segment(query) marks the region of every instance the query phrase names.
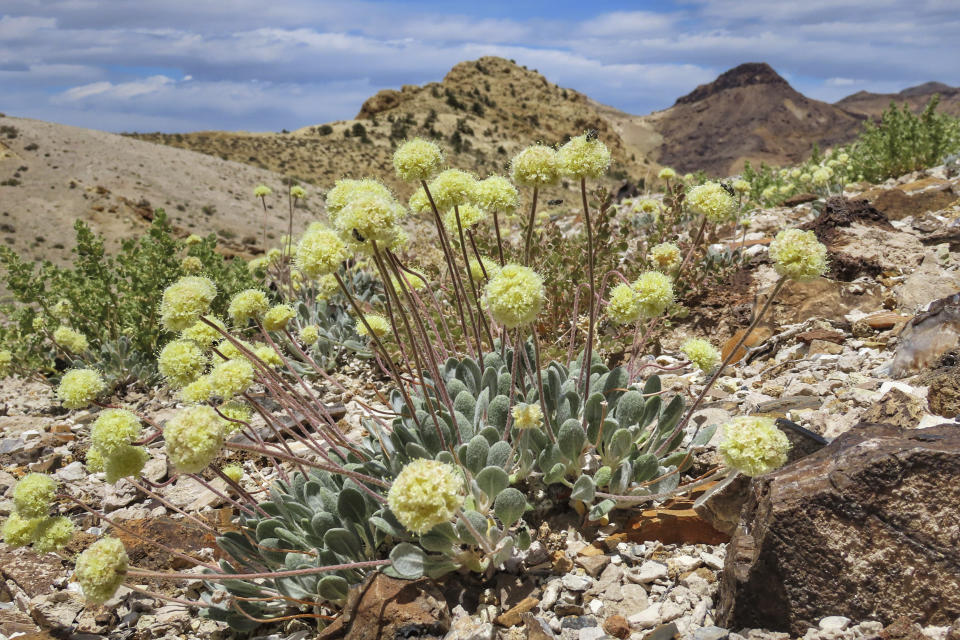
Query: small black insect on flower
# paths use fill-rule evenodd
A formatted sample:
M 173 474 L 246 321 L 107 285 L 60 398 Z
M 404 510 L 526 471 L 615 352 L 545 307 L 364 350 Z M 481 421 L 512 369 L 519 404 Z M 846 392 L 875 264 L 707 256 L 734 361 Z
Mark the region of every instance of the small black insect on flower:
M 597 129 L 590 129 L 586 131 L 585 136 L 588 141 L 598 140 L 599 133 Z
M 733 187 L 728 183 L 724 182 L 720 182 L 721 187 L 732 197 L 736 197 L 736 193 Z
M 351 230 L 352 234 L 352 235 L 356 241 L 361 243 L 365 242 L 365 239 L 360 232 L 356 229 L 355 228 Z

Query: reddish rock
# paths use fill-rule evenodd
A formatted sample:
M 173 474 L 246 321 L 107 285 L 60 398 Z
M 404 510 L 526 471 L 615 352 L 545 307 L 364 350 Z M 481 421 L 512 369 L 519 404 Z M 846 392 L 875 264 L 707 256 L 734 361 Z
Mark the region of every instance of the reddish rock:
M 609 635 L 617 638 L 624 639 L 631 635 L 631 628 L 626 618 L 621 615 L 614 615 L 605 619 L 602 626 L 604 631 Z
M 539 599 L 532 597 L 527 597 L 511 608 L 494 619 L 495 623 L 503 627 L 512 627 L 518 625 L 522 622 L 522 615 L 530 611 L 540 603 Z
M 960 612 L 960 432 L 954 425 L 917 430 L 861 423 L 821 450 L 779 470 L 753 480 L 739 526 L 728 547 L 719 600 L 718 624 L 730 628 L 766 628 L 801 635 L 825 616 L 842 615 L 854 620 L 877 619 L 888 625 L 902 617 L 924 625 L 950 625 Z
M 630 519 L 626 524 L 626 539 L 633 542 L 656 540 L 666 544 L 719 544 L 729 541 L 729 535 L 717 530 L 694 510 L 692 502 L 680 501 L 668 507 L 646 510 Z

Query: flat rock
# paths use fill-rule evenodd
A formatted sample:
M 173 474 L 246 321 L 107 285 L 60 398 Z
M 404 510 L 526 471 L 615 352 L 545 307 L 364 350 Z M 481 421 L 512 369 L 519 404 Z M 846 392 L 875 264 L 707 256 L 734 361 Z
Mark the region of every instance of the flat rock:
M 954 425 L 907 431 L 891 426 L 860 423 L 820 451 L 769 474 L 753 479 L 740 523 L 727 549 L 717 620 L 724 627 L 764 628 L 802 635 L 826 616 L 844 616 L 854 620 L 877 619 L 888 625 L 903 615 L 924 625 L 949 625 L 960 613 L 960 482 L 960 431 Z
M 861 420 L 865 422 L 889 424 L 902 428 L 916 428 L 926 411 L 921 399 L 907 393 L 897 388 L 892 388 L 862 414 Z

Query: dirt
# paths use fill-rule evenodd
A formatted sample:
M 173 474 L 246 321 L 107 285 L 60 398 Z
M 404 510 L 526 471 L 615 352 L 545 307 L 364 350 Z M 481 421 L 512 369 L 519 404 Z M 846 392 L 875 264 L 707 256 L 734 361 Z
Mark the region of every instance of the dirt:
M 823 210 L 814 220 L 801 226 L 801 229 L 814 231 L 818 239 L 828 246 L 830 265 L 829 278 L 849 283 L 862 275 L 876 276 L 884 271 L 884 267 L 877 263 L 849 255 L 838 247 L 839 235 L 836 229 L 851 227 L 855 222 L 892 231 L 894 228 L 885 214 L 874 207 L 866 200 L 850 200 L 840 196 L 835 196 L 826 200 Z

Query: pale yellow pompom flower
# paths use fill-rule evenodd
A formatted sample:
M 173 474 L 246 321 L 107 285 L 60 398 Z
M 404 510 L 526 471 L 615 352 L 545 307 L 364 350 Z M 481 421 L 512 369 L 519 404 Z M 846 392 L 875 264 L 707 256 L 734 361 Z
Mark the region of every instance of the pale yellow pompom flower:
M 118 538 L 108 537 L 96 542 L 80 554 L 75 567 L 74 578 L 79 584 L 86 599 L 97 604 L 102 604 L 112 598 L 123 581 L 128 569 L 129 559 L 122 542 Z
M 306 192 L 304 188 L 298 185 L 295 185 L 290 188 L 290 194 L 294 199 L 298 200 L 302 199 L 306 197 Z
M 784 433 L 776 426 L 773 418 L 748 416 L 735 418 L 723 427 L 724 438 L 717 448 L 724 463 L 728 466 L 748 476 L 758 476 L 783 466 L 787 461 L 787 455 L 791 447 L 791 443 Z
M 515 186 L 506 177 L 494 175 L 478 182 L 476 190 L 475 199 L 478 206 L 487 211 L 510 214 L 514 212 L 519 205 L 519 193 Z
M 421 138 L 415 138 L 401 144 L 393 155 L 393 163 L 397 174 L 400 179 L 408 182 L 426 180 L 439 170 L 443 163 L 443 154 L 439 146 L 428 140 Z
M 726 190 L 722 185 L 716 182 L 708 182 L 688 190 L 685 203 L 695 212 L 703 215 L 712 222 L 718 224 L 731 220 L 737 211 L 737 202 Z
M 393 197 L 386 185 L 372 179 L 366 178 L 361 180 L 351 179 L 339 179 L 327 193 L 325 202 L 327 213 L 331 216 L 337 215 L 349 202 L 358 197 L 375 195 L 392 201 Z
M 267 331 L 281 331 L 286 328 L 289 322 L 296 317 L 296 312 L 290 305 L 284 304 L 280 304 L 272 307 L 268 310 L 264 317 L 263 323 L 264 327 Z
M 202 262 L 199 257 L 191 256 L 182 258 L 180 266 L 183 272 L 192 274 L 200 272 L 203 268 Z
M 526 186 L 543 186 L 553 184 L 558 181 L 560 173 L 559 159 L 555 150 L 542 144 L 537 144 L 525 148 L 511 159 L 511 177 L 515 183 Z
M 240 325 L 245 324 L 251 319 L 258 319 L 264 315 L 269 307 L 269 300 L 267 296 L 263 291 L 256 289 L 247 289 L 234 295 L 229 304 L 228 313 L 235 325 Z
M 408 205 L 411 211 L 415 213 L 431 213 L 433 209 L 426 191 L 421 186 L 412 194 L 408 202 Z
M 688 340 L 682 345 L 681 350 L 694 365 L 703 372 L 710 372 L 721 362 L 721 354 L 709 341 L 699 338 L 693 338 Z
M 672 280 L 664 274 L 656 271 L 649 271 L 644 273 L 633 283 L 632 288 L 637 296 L 640 315 L 644 318 L 651 318 L 662 314 L 674 303 L 674 296 Z
M 35 518 L 47 516 L 49 511 L 53 504 L 56 494 L 57 484 L 53 477 L 42 473 L 34 473 L 27 474 L 16 483 L 13 490 L 13 503 L 17 513 L 25 518 Z
M 676 171 L 669 167 L 663 167 L 658 174 L 658 177 L 662 180 L 670 180 L 676 178 Z
M 529 267 L 509 262 L 491 277 L 484 290 L 484 301 L 494 320 L 501 325 L 509 329 L 530 324 L 534 321 L 541 309 L 544 301 L 545 291 L 542 278 Z
M 476 177 L 470 173 L 457 169 L 448 169 L 437 175 L 429 185 L 430 193 L 439 211 L 447 211 L 456 206 L 461 206 L 473 202 L 475 197 L 478 184 Z
M 404 467 L 392 484 L 387 497 L 389 508 L 403 526 L 413 533 L 420 535 L 428 532 L 436 525 L 451 520 L 464 502 L 464 484 L 460 472 L 451 465 L 433 460 L 419 459 L 411 462 Z
M 297 267 L 306 277 L 314 279 L 333 274 L 350 255 L 346 245 L 336 232 L 316 222 L 310 225 L 302 237 L 296 248 L 294 261 Z
M 624 283 L 620 283 L 611 289 L 609 301 L 607 305 L 607 314 L 612 321 L 618 324 L 629 324 L 635 322 L 640 316 L 640 311 L 639 299 L 632 286 Z
M 208 363 L 208 359 L 203 350 L 197 343 L 191 340 L 174 340 L 163 347 L 158 358 L 158 371 L 166 380 L 171 387 L 178 388 L 190 383 L 203 373 Z
M 82 334 L 70 328 L 61 326 L 53 331 L 53 340 L 59 345 L 74 354 L 82 354 L 90 347 L 87 338 Z
M 604 175 L 610 167 L 611 155 L 605 144 L 597 138 L 586 135 L 580 135 L 572 138 L 558 150 L 557 155 L 560 170 L 562 174 L 578 178 L 598 178 Z
M 226 399 L 245 392 L 252 384 L 254 380 L 254 369 L 249 360 L 243 358 L 228 360 L 217 365 L 212 369 L 209 375 L 213 394 Z
M 661 271 L 665 272 L 669 272 L 679 267 L 681 260 L 681 252 L 677 245 L 667 242 L 653 246 L 650 251 L 650 258 L 656 268 Z
M 443 218 L 443 224 L 448 231 L 451 231 L 455 240 L 459 241 L 457 219 L 457 213 L 459 213 L 460 227 L 465 230 L 471 228 L 483 221 L 486 217 L 486 212 L 474 205 L 470 204 L 464 204 L 455 209 L 450 209 Z
M 319 339 L 319 331 L 316 325 L 309 325 L 302 328 L 299 332 L 299 340 L 306 346 L 313 346 Z
M 747 180 L 739 179 L 732 183 L 732 189 L 739 194 L 746 194 L 750 192 L 750 184 Z
M 797 229 L 789 229 L 779 232 L 771 243 L 769 249 L 769 255 L 774 264 L 774 269 L 778 274 L 800 282 L 816 279 L 828 270 L 827 250 L 826 246 L 819 242 L 813 231 L 804 231 Z
M 383 315 L 377 314 L 366 314 L 364 317 L 365 322 L 357 320 L 355 329 L 358 335 L 365 337 L 370 335 L 370 330 L 378 338 L 382 338 L 390 334 L 392 329 L 389 321 Z M 367 326 L 369 324 L 369 331 Z
M 106 385 L 99 372 L 92 369 L 71 369 L 64 374 L 57 389 L 57 395 L 66 409 L 79 409 L 87 407 L 101 393 L 106 389 Z
M 363 194 L 354 198 L 336 214 L 333 220 L 334 227 L 340 232 L 343 238 L 347 239 L 356 246 L 367 248 L 370 242 L 376 242 L 380 249 L 390 246 L 396 239 L 397 226 L 405 214 L 405 209 L 392 198 L 388 199 L 374 194 Z
M 204 349 L 209 349 L 212 344 L 224 337 L 217 329 L 206 322 L 200 320 L 181 332 L 180 336 L 184 339 L 193 341 L 199 346 Z M 207 316 L 206 319 L 221 329 L 225 330 L 226 326 L 222 320 L 214 316 Z
M 540 405 L 536 403 L 526 404 L 528 403 L 522 403 L 513 407 L 512 411 L 513 423 L 514 427 L 521 430 L 528 429 L 537 429 L 543 427 L 543 414 Z
M 207 313 L 217 294 L 216 286 L 209 278 L 198 276 L 185 276 L 176 281 L 164 290 L 160 307 L 162 325 L 169 331 L 181 331 L 187 329 L 197 322 L 200 316 Z
M 100 414 L 92 426 L 91 433 L 91 446 L 96 449 L 106 458 L 114 455 L 140 437 L 142 426 L 140 421 L 135 414 L 127 410 L 121 409 L 107 409 Z
M 477 282 L 493 277 L 500 268 L 496 262 L 482 255 L 480 262 L 475 259 L 471 259 L 469 269 L 471 278 Z
M 257 198 L 263 198 L 268 195 L 272 194 L 272 189 L 271 189 L 265 185 L 261 184 L 256 186 L 254 190 L 254 196 Z
M 163 432 L 166 452 L 169 459 L 179 473 L 197 473 L 203 470 L 219 452 L 223 446 L 225 434 L 225 422 L 211 406 L 195 406 L 180 411 L 165 424 Z

